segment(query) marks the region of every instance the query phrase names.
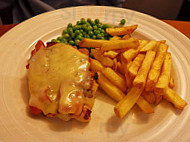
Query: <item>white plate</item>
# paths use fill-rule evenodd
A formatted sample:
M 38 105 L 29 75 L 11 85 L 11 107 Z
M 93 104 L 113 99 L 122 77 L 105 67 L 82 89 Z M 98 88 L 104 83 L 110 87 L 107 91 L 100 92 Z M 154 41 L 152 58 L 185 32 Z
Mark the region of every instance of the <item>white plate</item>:
M 28 108 L 28 99 L 29 95 L 27 87 L 27 82 L 26 75 L 27 71 L 25 68 L 26 63 L 34 44 L 37 40 L 41 39 L 45 42 L 60 35 L 62 30 L 70 22 L 74 23 L 82 17 L 96 19 L 94 18 L 99 18 L 103 23 L 118 24 L 121 18 L 127 19 L 126 25 L 136 24 L 140 25 L 133 35 L 136 37 L 147 39 L 161 40 L 166 39 L 172 54 L 174 75 L 177 93 L 189 103 L 190 97 L 189 90 L 190 82 L 190 77 L 189 73 L 190 67 L 190 43 L 188 38 L 175 29 L 163 22 L 150 16 L 130 10 L 118 8 L 108 7 L 84 6 L 85 7 L 66 8 L 42 14 L 28 20 L 20 24 L 8 32 L 0 38 L 0 125 L 0 142 L 22 141 L 26 142 L 43 141 L 49 142 L 70 141 L 133 141 L 137 142 L 142 141 L 151 142 L 156 141 L 169 142 L 190 141 L 190 113 L 189 104 L 183 112 L 176 111 L 168 102 L 163 102 L 155 108 L 155 113 L 150 115 L 143 114 L 138 107 L 134 107 L 133 109 L 124 119 L 120 120 L 115 117 L 113 110 L 114 104 L 116 103 L 104 95 L 101 95 L 96 101 L 92 115 L 92 120 L 88 123 L 81 123 L 76 121 L 64 122 L 58 119 L 52 118 L 46 118 L 42 116 L 37 116 L 35 117 L 30 114 Z

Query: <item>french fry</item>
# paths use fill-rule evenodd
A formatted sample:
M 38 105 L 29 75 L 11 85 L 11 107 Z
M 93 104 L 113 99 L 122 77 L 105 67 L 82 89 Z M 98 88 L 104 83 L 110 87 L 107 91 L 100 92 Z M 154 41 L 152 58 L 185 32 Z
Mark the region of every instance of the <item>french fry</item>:
M 128 50 L 123 53 L 122 54 L 122 58 L 126 61 L 124 62 L 128 62 L 127 63 L 131 61 L 137 56 L 138 52 L 138 50 L 132 49 L 128 49 Z
M 101 88 L 105 91 L 107 95 L 111 97 L 113 99 L 117 101 L 118 101 L 122 100 L 125 95 L 120 89 L 115 86 L 105 77 L 104 76 L 101 72 L 98 72 L 98 82 Z
M 161 40 L 158 42 L 165 44 L 166 42 L 166 40 Z
M 148 45 L 148 41 L 146 40 L 139 40 L 140 44 L 139 42 L 138 50 L 141 50 L 147 43 Z
M 102 64 L 98 61 L 94 59 L 90 59 L 90 67 L 91 71 L 96 72 L 101 71 L 103 68 Z
M 112 68 L 113 68 L 114 71 L 117 71 L 118 65 L 117 67 L 118 63 L 117 65 L 117 59 L 115 57 L 113 60 L 113 64 L 114 63 Z
M 146 56 L 145 54 L 145 59 L 144 59 L 142 64 L 133 82 L 133 84 L 134 86 L 143 87 L 145 86 L 147 76 L 150 68 L 155 57 L 156 52 L 154 51 L 147 51 Z
M 121 77 L 114 71 L 110 68 L 103 68 L 102 71 L 103 75 L 115 85 L 124 92 L 126 91 L 126 87 L 125 80 Z
M 140 95 L 136 103 L 140 108 L 143 112 L 149 114 L 154 112 L 154 108 L 141 96 Z
M 123 36 L 122 39 L 123 40 L 129 39 L 131 36 L 130 34 L 127 34 Z
M 134 25 L 130 26 L 123 27 L 113 28 L 106 28 L 106 32 L 111 35 L 114 36 L 124 35 L 133 33 L 136 29 L 137 29 L 138 25 Z
M 124 68 L 122 67 L 121 62 L 117 62 L 117 71 L 123 75 L 125 74 Z
M 114 37 L 110 38 L 110 40 L 120 40 L 122 38 L 118 36 L 112 36 Z
M 129 77 L 128 70 L 129 67 L 131 66 L 132 62 L 126 63 L 122 57 L 121 60 L 121 65 L 123 69 L 125 76 L 126 79 L 126 83 L 127 87 L 131 87 L 132 85 L 132 81 Z
M 137 74 L 138 70 L 142 63 L 144 59 L 145 55 L 143 54 L 138 54 L 136 58 L 134 60 L 130 66 L 128 70 L 130 78 L 133 79 L 134 79 Z
M 118 55 L 118 52 L 114 51 L 106 51 L 108 52 L 104 52 L 104 56 L 108 57 L 113 59 L 114 58 Z
M 155 96 L 154 92 L 145 92 L 145 90 L 142 94 L 142 95 L 147 102 L 151 104 L 154 104 L 156 100 L 156 94 Z
M 159 47 L 154 61 L 149 72 L 146 84 L 146 86 L 145 90 L 148 91 L 153 91 L 154 88 L 158 80 L 161 70 L 162 65 L 164 61 L 165 57 L 167 53 L 168 46 L 165 44 L 160 44 L 160 46 Z
M 139 41 L 133 38 L 130 38 L 126 40 L 114 40 L 106 42 L 102 44 L 101 51 L 103 51 L 103 52 L 111 50 L 124 49 L 137 48 L 138 44 L 139 46 Z
M 83 38 L 79 44 L 80 47 L 87 47 L 92 48 L 90 47 L 96 48 L 100 48 L 104 42 L 105 43 L 109 41 L 105 40 L 97 40 L 86 38 L 84 38 L 84 40 Z
M 132 88 L 128 93 L 122 100 L 118 102 L 116 106 L 114 108 L 115 113 L 119 118 L 123 118 L 135 104 L 137 101 L 143 90 L 143 88 L 133 87 Z
M 96 59 L 101 62 L 104 66 L 108 67 L 112 67 L 113 65 L 113 60 L 112 60 L 108 57 L 104 57 L 100 50 L 96 49 L 92 49 L 91 52 L 91 53 L 94 57 Z
M 157 82 L 155 87 L 154 90 L 155 94 L 162 95 L 164 93 L 164 89 L 168 87 L 170 79 L 171 73 L 171 68 L 172 64 L 171 57 L 171 53 L 167 53 L 162 67 L 161 75 L 159 77 L 158 82 Z
M 172 77 L 170 77 L 169 86 L 170 88 L 174 88 L 174 78 Z
M 157 41 L 152 41 L 154 40 L 150 41 L 144 46 L 144 47 L 140 49 L 140 52 L 145 52 L 149 50 L 153 50 L 156 46 L 157 45 Z
M 164 99 L 165 99 L 169 102 L 170 102 L 178 109 L 179 109 L 183 110 L 186 105 L 187 105 L 186 101 L 181 98 L 176 92 L 169 88 L 166 88 L 164 92 L 164 96 L 163 94 Z

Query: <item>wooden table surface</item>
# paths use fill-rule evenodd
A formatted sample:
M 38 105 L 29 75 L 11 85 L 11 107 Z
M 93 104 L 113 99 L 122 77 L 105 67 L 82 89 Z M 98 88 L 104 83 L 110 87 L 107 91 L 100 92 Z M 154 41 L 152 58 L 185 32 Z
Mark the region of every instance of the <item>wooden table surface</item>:
M 190 22 L 179 21 L 169 20 L 162 20 L 165 22 L 179 30 L 181 32 L 189 38 L 190 38 Z M 16 26 L 16 24 L 13 24 L 9 25 L 0 25 L 0 36 L 1 36 L 9 30 L 15 26 Z

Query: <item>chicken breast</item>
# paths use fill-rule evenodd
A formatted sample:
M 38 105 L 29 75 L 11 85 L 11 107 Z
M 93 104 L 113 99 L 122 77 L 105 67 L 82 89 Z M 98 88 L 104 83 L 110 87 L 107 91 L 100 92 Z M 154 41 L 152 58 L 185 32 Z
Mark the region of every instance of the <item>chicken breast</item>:
M 58 43 L 49 47 L 45 47 L 41 46 L 30 59 L 29 61 L 28 80 L 30 96 L 29 105 L 33 113 L 34 109 L 42 111 L 44 115 L 51 117 L 58 117 L 66 121 L 74 118 L 80 121 L 84 122 L 88 122 L 90 119 L 91 110 L 93 105 L 95 91 L 96 93 L 97 85 L 93 79 L 93 75 L 89 70 L 89 65 L 90 65 L 88 56 L 80 52 L 76 49 L 69 45 Z

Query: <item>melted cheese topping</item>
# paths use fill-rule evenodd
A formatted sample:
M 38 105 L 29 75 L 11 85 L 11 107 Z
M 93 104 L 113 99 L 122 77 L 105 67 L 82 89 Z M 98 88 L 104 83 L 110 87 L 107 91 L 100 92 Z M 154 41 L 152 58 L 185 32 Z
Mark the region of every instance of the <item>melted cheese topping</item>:
M 72 114 L 78 115 L 82 112 L 82 107 L 85 101 L 84 97 L 83 90 L 85 86 L 89 86 L 90 82 L 89 66 L 88 57 L 77 50 L 68 45 L 63 44 L 59 43 L 47 48 L 41 48 L 31 59 L 29 63 L 30 65 L 28 74 L 28 78 L 30 95 L 29 105 L 34 106 L 42 110 L 45 115 L 50 113 L 55 114 L 58 112 L 62 114 L 67 114 L 71 113 Z

